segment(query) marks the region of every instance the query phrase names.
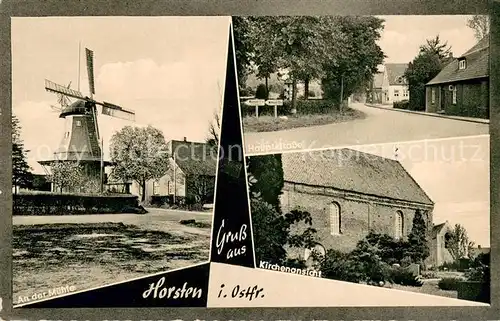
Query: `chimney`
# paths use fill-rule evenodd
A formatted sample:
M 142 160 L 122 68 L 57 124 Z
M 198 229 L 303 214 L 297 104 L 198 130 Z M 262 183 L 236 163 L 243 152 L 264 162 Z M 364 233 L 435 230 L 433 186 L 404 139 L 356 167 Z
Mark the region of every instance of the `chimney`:
M 187 142 L 187 137 L 184 137 L 183 141 L 184 139 L 184 142 Z

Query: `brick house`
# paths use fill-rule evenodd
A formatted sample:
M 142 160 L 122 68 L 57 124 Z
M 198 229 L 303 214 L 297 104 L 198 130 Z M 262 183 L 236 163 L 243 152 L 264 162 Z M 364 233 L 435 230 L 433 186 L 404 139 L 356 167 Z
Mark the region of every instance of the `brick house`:
M 452 231 L 452 228 L 448 222 L 445 222 L 434 226 L 432 230 L 432 237 L 429 246 L 430 250 L 430 254 L 425 263 L 430 267 L 431 266 L 437 267 L 441 266 L 445 263 L 450 263 L 454 261 L 454 260 L 447 248 L 447 242 L 446 240 L 448 236 Z
M 426 84 L 426 111 L 433 113 L 441 113 L 449 115 L 482 118 L 489 119 L 489 38 L 487 35 L 473 47 L 461 56 L 454 59 L 442 69 L 439 74 Z
M 413 218 L 417 210 L 421 212 L 430 229 L 432 225 L 434 203 L 408 173 L 398 161 L 349 149 L 334 150 L 300 153 L 286 153 L 282 155 L 284 178 L 284 186 L 280 200 L 283 212 L 298 209 L 307 211 L 312 215 L 313 226 L 317 231 L 319 242 L 317 247 L 321 248 L 349 252 L 371 231 L 392 236 L 397 239 L 405 239 L 411 230 Z M 290 249 L 289 256 L 307 258 L 309 251 Z
M 407 81 L 404 76 L 405 72 L 409 65 L 405 63 L 384 63 L 384 69 L 382 81 L 382 104 L 391 104 L 404 100 L 409 100 L 409 89 Z
M 146 191 L 146 199 L 150 200 L 152 195 L 159 196 L 175 195 L 175 197 L 196 199 L 197 202 L 208 203 L 213 203 L 217 162 L 217 149 L 212 147 L 205 143 L 188 141 L 186 138 L 183 140 L 172 140 L 167 143 L 168 154 L 171 155 L 169 169 L 166 174 L 157 181 L 153 180 L 147 182 Z

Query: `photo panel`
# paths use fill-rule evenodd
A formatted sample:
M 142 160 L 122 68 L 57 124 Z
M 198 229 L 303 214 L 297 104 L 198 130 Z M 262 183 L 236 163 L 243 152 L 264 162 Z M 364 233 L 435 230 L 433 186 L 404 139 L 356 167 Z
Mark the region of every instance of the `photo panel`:
M 159 306 L 206 306 L 211 238 L 222 113 L 227 64 L 230 17 L 12 17 L 12 88 L 13 222 L 12 255 L 13 263 L 13 307 L 136 307 Z
M 266 303 L 295 304 L 299 303 L 340 306 L 480 306 L 490 303 L 490 169 L 489 135 L 471 137 L 351 146 L 346 148 L 303 151 L 290 151 L 285 153 L 249 156 L 247 160 L 257 269 L 268 271 L 268 292 L 281 290 L 276 273 L 287 274 L 282 279 L 296 288 L 301 285 L 308 289 L 323 286 L 339 291 L 337 295 L 302 299 L 294 295 L 270 297 Z M 372 295 L 359 296 L 360 291 Z
M 320 3 L 311 2 L 300 16 L 287 16 L 286 10 L 251 11 L 245 16 L 220 16 L 217 4 L 200 10 L 182 2 L 181 16 L 160 16 L 166 11 L 151 3 L 133 16 L 131 7 L 117 9 L 114 16 L 100 16 L 104 11 L 80 6 L 73 17 L 56 16 L 54 10 L 46 17 L 10 17 L 12 116 L 7 113 L 12 130 L 12 165 L 12 194 L 8 182 L 10 214 L 8 235 L 12 275 L 0 280 L 8 295 L 0 295 L 0 317 L 24 319 L 35 316 L 89 318 L 162 318 L 174 315 L 183 319 L 262 319 L 292 317 L 303 320 L 432 317 L 495 316 L 497 283 L 495 224 L 495 87 L 498 65 L 492 60 L 498 48 L 493 15 L 453 15 L 449 5 L 430 16 L 398 6 L 394 16 L 373 14 L 390 11 L 364 8 L 369 15 L 355 15 L 357 10 L 318 10 Z
M 481 135 L 489 134 L 489 19 L 486 15 L 396 15 L 392 16 L 285 16 L 275 17 L 255 16 L 235 18 L 235 34 L 239 35 L 242 45 L 239 51 L 239 83 L 245 143 L 245 151 L 249 154 L 276 153 L 288 150 L 306 150 L 320 148 Z

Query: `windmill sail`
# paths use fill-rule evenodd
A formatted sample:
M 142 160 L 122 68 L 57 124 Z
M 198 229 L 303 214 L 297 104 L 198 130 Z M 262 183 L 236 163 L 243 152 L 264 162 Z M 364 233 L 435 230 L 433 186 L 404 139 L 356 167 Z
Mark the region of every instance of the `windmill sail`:
M 101 103 L 103 104 L 99 103 L 102 107 L 102 114 L 105 115 L 109 116 L 123 119 L 131 121 L 135 121 L 135 114 L 134 112 L 113 104 L 105 102 Z
M 95 94 L 94 74 L 93 61 L 93 51 L 87 48 L 85 48 L 86 50 L 87 67 L 89 86 L 89 90 L 91 94 Z
M 65 86 L 60 85 L 49 80 L 45 79 L 45 90 L 59 94 L 60 94 L 79 99 L 83 99 L 84 97 L 82 93 L 76 90 L 71 89 Z

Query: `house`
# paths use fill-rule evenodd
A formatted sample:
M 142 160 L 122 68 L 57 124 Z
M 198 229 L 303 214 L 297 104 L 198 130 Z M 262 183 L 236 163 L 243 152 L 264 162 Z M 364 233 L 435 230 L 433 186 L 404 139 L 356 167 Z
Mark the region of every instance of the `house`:
M 446 263 L 451 263 L 455 261 L 447 248 L 447 239 L 452 232 L 452 228 L 450 224 L 446 220 L 446 222 L 436 225 L 432 229 L 432 235 L 431 239 L 429 243 L 430 255 L 426 260 L 426 264 L 430 267 L 439 267 Z
M 320 248 L 349 252 L 371 231 L 392 236 L 397 239 L 404 239 L 410 234 L 414 215 L 418 210 L 422 214 L 428 226 L 432 226 L 432 222 L 434 203 L 414 180 L 398 161 L 349 149 L 340 149 L 302 153 L 286 153 L 282 155 L 284 178 L 284 185 L 280 199 L 281 208 L 285 212 L 296 209 L 309 212 L 312 217 L 312 227 L 316 229 Z M 289 249 L 289 256 L 307 259 L 310 251 Z
M 454 59 L 441 70 L 438 75 L 426 84 L 426 111 L 432 113 L 441 113 L 449 115 L 489 119 L 489 36 L 486 36 L 474 46 L 460 57 Z
M 172 140 L 167 143 L 167 150 L 170 156 L 169 162 L 169 168 L 166 175 L 157 180 L 151 180 L 146 183 L 146 200 L 150 200 L 153 195 L 158 196 L 166 196 L 170 195 L 175 198 L 188 200 L 205 203 L 213 203 L 217 162 L 217 149 L 205 143 L 188 141 L 185 137 L 184 140 Z
M 391 104 L 404 100 L 409 100 L 409 89 L 407 81 L 404 76 L 404 74 L 408 67 L 408 64 L 402 63 L 385 63 L 384 68 L 382 83 L 382 104 Z
M 377 73 L 373 75 L 373 79 L 370 85 L 370 98 L 372 103 L 377 104 L 382 104 L 384 95 L 383 94 L 383 88 L 382 90 L 384 76 L 384 72 L 377 72 Z

